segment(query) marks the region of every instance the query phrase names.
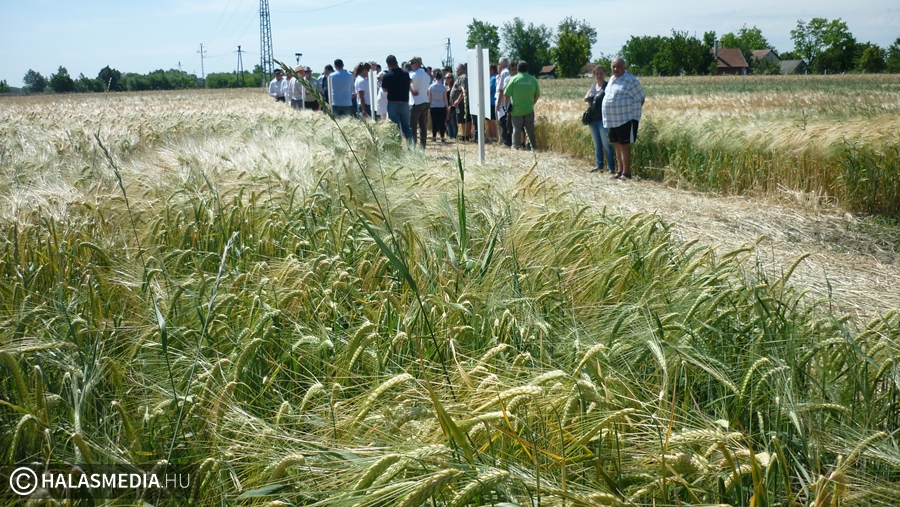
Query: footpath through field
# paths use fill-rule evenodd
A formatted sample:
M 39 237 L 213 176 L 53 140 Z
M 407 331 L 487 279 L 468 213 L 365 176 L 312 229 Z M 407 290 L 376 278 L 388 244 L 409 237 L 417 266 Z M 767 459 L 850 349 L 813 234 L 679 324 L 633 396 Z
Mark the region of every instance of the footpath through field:
M 900 306 L 900 231 L 877 226 L 873 219 L 856 217 L 832 207 L 823 206 L 804 197 L 785 193 L 781 199 L 729 196 L 695 192 L 666 187 L 657 182 L 637 179 L 629 181 L 611 180 L 608 174 L 589 173 L 592 164 L 570 157 L 540 151 L 537 155 L 536 173 L 568 188 L 575 199 L 600 210 L 627 215 L 638 213 L 656 214 L 670 226 L 675 236 L 686 241 L 695 239 L 723 253 L 760 240 L 756 249 L 760 264 L 768 277 L 780 277 L 801 254 L 810 254 L 797 268 L 791 278 L 794 285 L 809 288 L 816 298 L 831 296 L 838 309 L 866 322 Z M 534 163 L 533 153 L 488 145 L 486 169 L 519 174 L 529 170 Z M 437 143 L 428 145 L 427 155 L 438 160 L 456 162 L 455 145 Z M 467 172 L 479 171 L 477 144 L 459 144 Z

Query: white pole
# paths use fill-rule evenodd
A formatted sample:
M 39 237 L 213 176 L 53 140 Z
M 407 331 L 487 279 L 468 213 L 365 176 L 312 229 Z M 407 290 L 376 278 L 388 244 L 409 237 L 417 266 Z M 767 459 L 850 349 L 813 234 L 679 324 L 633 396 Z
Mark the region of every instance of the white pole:
M 300 86 L 301 90 L 301 110 L 305 110 L 305 105 L 307 92 L 306 87 L 301 84 Z
M 329 97 L 329 107 L 333 116 L 334 89 L 333 84 L 332 73 L 327 76 L 328 89 Z
M 479 156 L 480 164 L 485 165 L 485 120 L 486 104 L 484 103 L 485 87 L 485 78 L 483 70 L 484 58 L 482 47 L 479 43 L 477 46 L 476 44 L 477 72 L 478 92 L 476 96 L 478 101 L 478 134 Z
M 374 67 L 369 71 L 369 92 L 368 90 L 369 95 L 368 100 L 371 116 L 374 121 L 376 113 L 375 109 L 377 102 L 377 90 L 378 86 L 377 77 Z

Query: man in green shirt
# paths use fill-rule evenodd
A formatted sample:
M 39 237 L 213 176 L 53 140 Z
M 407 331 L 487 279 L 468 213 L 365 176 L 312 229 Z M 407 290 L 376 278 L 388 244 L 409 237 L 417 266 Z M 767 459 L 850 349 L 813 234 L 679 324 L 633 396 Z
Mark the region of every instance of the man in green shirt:
M 533 76 L 528 73 L 528 62 L 520 61 L 517 67 L 518 73 L 510 78 L 503 93 L 511 99 L 511 107 L 510 112 L 513 129 L 513 148 L 522 150 L 523 144 L 522 132 L 523 128 L 527 134 L 531 149 L 535 149 L 534 118 L 534 107 L 540 96 L 540 90 L 538 82 Z

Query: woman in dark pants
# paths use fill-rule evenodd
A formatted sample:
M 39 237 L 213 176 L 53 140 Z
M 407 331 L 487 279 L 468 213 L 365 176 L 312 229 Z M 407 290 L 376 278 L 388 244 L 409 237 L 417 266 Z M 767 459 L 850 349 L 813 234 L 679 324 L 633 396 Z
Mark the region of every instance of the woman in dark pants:
M 437 70 L 434 73 L 434 82 L 428 87 L 428 97 L 431 105 L 430 112 L 432 127 L 432 142 L 436 141 L 437 134 L 440 133 L 441 141 L 444 142 L 447 131 L 446 125 L 447 109 L 447 90 L 443 82 L 443 76 L 441 71 Z

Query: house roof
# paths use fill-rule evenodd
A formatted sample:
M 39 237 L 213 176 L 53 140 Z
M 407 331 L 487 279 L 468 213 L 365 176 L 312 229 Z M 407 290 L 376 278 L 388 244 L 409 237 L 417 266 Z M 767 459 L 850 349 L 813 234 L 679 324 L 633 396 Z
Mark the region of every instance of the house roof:
M 732 48 L 719 48 L 718 53 L 717 68 L 747 68 L 749 67 L 740 49 Z M 710 52 L 715 54 L 715 50 L 711 49 Z
M 553 73 L 556 67 L 555 65 L 549 65 L 542 67 L 540 71 L 540 74 L 548 74 Z
M 801 59 L 795 60 L 780 60 L 782 74 L 789 74 L 796 71 L 801 65 L 805 66 L 806 62 Z
M 762 59 L 766 58 L 769 53 L 772 53 L 778 59 L 778 55 L 771 49 L 763 49 L 759 50 L 752 50 L 752 54 L 751 59 L 754 60 Z
M 592 74 L 597 65 L 591 62 L 588 62 L 583 66 L 581 70 L 581 74 Z

